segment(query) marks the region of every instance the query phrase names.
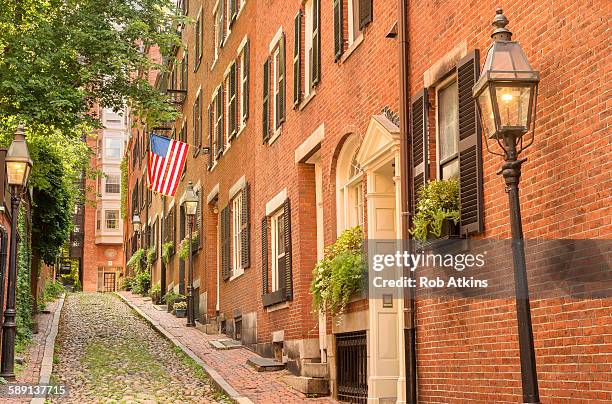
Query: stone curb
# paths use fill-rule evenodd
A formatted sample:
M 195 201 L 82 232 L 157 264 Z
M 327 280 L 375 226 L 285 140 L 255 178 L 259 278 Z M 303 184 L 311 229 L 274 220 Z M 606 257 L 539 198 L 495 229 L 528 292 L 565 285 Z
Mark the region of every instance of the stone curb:
M 57 308 L 54 314 L 52 325 L 49 333 L 46 338 L 45 345 L 38 384 L 41 385 L 45 385 L 49 384 L 53 368 L 53 361 L 55 342 L 58 332 L 60 318 L 66 294 L 63 294 L 59 299 Z M 30 404 L 44 404 L 46 400 L 46 395 L 43 397 L 36 397 L 31 399 Z
M 159 323 L 151 318 L 125 297 L 118 293 L 114 293 L 119 297 L 133 310 L 141 317 L 153 326 L 155 330 L 179 348 L 199 365 L 200 365 L 209 376 L 215 386 L 229 396 L 234 403 L 241 404 L 254 404 L 249 398 L 240 395 L 233 386 L 232 386 L 213 368 L 208 365 L 190 349 L 183 344 L 176 338 L 162 327 Z

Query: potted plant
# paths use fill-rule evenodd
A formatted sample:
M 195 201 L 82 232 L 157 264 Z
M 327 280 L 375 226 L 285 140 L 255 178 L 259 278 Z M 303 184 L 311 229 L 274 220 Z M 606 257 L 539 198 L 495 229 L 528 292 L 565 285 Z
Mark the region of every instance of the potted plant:
M 155 284 L 149 291 L 149 296 L 154 304 L 159 304 L 161 295 L 161 289 L 159 284 Z
M 352 296 L 364 290 L 364 279 L 366 279 L 367 265 L 363 255 L 363 230 L 358 226 L 344 231 L 333 244 L 326 248 L 324 258 L 318 262 L 313 271 L 313 278 L 310 289 L 313 296 L 313 304 L 316 312 L 323 312 L 328 311 L 333 315 L 343 313 Z
M 171 291 L 166 293 L 163 299 L 164 303 L 168 304 L 167 305 L 167 312 L 172 312 L 174 303 L 183 299 L 184 299 L 184 296 L 173 291 Z
M 458 223 L 460 218 L 459 203 L 459 185 L 456 179 L 452 178 L 445 180 L 433 180 L 428 183 L 419 189 L 415 216 L 413 222 L 413 226 L 410 232 L 416 240 L 424 243 L 430 240 L 442 239 L 455 237 L 459 235 Z
M 187 302 L 185 301 L 182 301 L 174 303 L 174 308 L 176 317 L 179 318 L 184 318 L 186 313 L 187 306 Z

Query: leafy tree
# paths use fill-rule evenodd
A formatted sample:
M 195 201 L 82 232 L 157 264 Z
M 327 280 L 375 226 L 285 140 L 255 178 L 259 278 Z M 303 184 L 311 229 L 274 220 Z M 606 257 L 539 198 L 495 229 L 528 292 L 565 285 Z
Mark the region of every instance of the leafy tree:
M 151 60 L 143 49 L 152 46 L 158 47 L 162 54 L 169 54 L 174 47 L 181 44 L 175 28 L 179 18 L 172 0 L 0 0 L 0 115 L 12 126 L 18 121 L 31 125 L 45 125 L 52 128 L 72 130 L 84 122 L 96 122 L 88 114 L 94 104 L 119 110 L 127 103 L 146 121 L 173 119 L 177 114 L 164 95 L 160 94 L 149 81 L 147 73 L 152 69 L 163 69 L 158 61 Z

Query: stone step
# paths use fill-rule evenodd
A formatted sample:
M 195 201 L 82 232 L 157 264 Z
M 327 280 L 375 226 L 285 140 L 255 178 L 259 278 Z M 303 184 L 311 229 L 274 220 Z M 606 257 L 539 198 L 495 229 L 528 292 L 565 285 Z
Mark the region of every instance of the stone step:
M 252 357 L 247 360 L 247 364 L 253 367 L 256 371 L 261 372 L 273 371 L 277 371 L 285 369 L 285 364 L 274 360 L 269 358 L 257 357 Z
M 329 380 L 322 378 L 316 378 L 301 376 L 284 376 L 283 381 L 294 389 L 304 394 L 311 395 L 325 395 L 329 394 Z
M 309 377 L 314 378 L 328 378 L 329 376 L 328 363 L 303 363 L 300 372 L 301 376 Z
M 205 327 L 205 333 L 211 335 L 218 334 L 218 326 L 216 323 L 212 323 L 210 324 L 206 324 Z
M 213 340 L 209 341 L 209 345 L 215 349 L 218 350 L 226 350 L 240 348 L 242 347 L 242 344 L 238 341 L 233 340 L 229 339 L 220 339 L 218 340 Z

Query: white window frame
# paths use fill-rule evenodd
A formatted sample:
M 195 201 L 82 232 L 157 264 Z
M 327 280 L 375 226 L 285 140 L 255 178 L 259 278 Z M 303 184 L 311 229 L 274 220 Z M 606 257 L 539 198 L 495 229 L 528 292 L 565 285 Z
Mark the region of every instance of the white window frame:
M 239 72 L 237 86 L 238 92 L 237 96 L 239 97 L 238 108 L 238 132 L 237 136 L 241 133 L 242 129 L 246 126 L 246 120 L 243 120 L 244 111 L 246 106 L 246 99 L 245 95 L 248 89 L 245 91 L 247 83 L 248 85 L 247 77 L 244 73 L 246 68 L 245 65 L 245 56 L 244 52 L 248 38 L 245 36 L 239 48 L 238 55 L 238 60 L 237 67 Z
M 278 42 L 272 54 L 273 73 L 272 102 L 272 106 L 274 130 L 275 131 L 280 128 L 278 120 L 277 111 L 277 95 L 280 90 L 279 81 L 279 74 L 280 52 L 280 47 Z
M 232 244 L 232 268 L 233 274 L 230 280 L 236 278 L 244 273 L 244 268 L 242 268 L 241 257 L 242 252 L 241 237 L 242 215 L 242 192 L 240 192 L 231 200 L 232 208 L 232 226 L 231 230 Z
M 111 194 L 113 195 L 120 194 L 121 190 L 121 178 L 120 173 L 113 173 L 109 174 L 106 174 L 105 180 L 104 183 L 104 193 L 107 194 Z M 108 185 L 117 185 L 118 187 L 118 191 L 116 192 L 109 192 L 108 189 Z M 113 183 L 109 183 L 109 178 L 116 178 L 117 182 Z
M 363 229 L 365 217 L 364 213 L 365 207 L 365 202 L 363 196 L 364 188 L 363 171 L 351 176 L 351 169 L 354 158 L 359 150 L 359 139 L 357 135 L 353 135 L 345 142 L 338 158 L 336 179 L 337 195 L 337 235 L 346 229 L 359 225 Z M 357 208 L 357 214 L 354 213 Z
M 278 211 L 271 215 L 270 221 L 271 225 L 270 227 L 271 239 L 271 246 L 272 268 L 271 275 L 272 273 L 271 291 L 276 293 L 280 288 L 280 277 L 278 263 L 280 259 L 285 257 L 286 252 L 284 250 L 284 242 L 282 245 L 282 253 L 279 247 L 280 246 L 279 241 L 281 236 L 279 233 L 279 226 L 284 220 L 284 209 L 280 208 Z
M 453 82 L 457 83 L 457 76 L 454 74 L 443 80 L 435 86 L 435 113 L 436 135 L 436 176 L 438 179 L 442 179 L 442 164 L 440 151 L 441 139 L 441 135 L 439 115 L 440 111 L 439 92 L 445 89 L 449 86 L 453 84 Z M 459 151 L 459 137 L 458 130 L 459 130 L 458 113 L 456 117 L 457 132 L 455 137 L 456 145 L 456 149 L 453 158 L 447 158 L 444 163 L 447 163 L 453 160 L 456 160 L 458 165 Z M 457 174 L 459 173 L 459 169 L 457 167 Z M 458 109 L 458 98 L 457 101 L 457 111 Z
M 105 159 L 120 160 L 122 156 L 123 152 L 123 142 L 121 138 L 117 137 L 105 136 L 103 143 L 104 148 L 103 155 Z M 119 149 L 118 157 L 107 155 L 108 151 L 118 149 L 114 147 L 113 148 L 109 147 L 108 146 L 108 142 L 113 142 L 111 141 L 115 141 L 119 143 L 118 151 Z
M 104 229 L 106 230 L 115 231 L 119 231 L 120 226 L 119 219 L 119 210 L 115 209 L 108 209 L 104 210 Z M 114 212 L 116 215 L 115 223 L 116 221 L 116 227 L 109 227 L 108 224 L 109 223 L 108 214 L 112 212 Z
M 213 11 L 214 33 L 213 37 L 214 43 L 214 58 L 213 67 L 215 62 L 216 62 L 219 56 L 219 51 L 221 47 L 221 33 L 220 29 L 222 29 L 223 25 L 223 21 L 221 21 L 220 8 L 221 1 L 225 0 L 218 0 L 215 5 Z
M 306 0 L 304 4 L 304 17 L 305 15 L 304 24 L 304 74 L 303 97 L 305 99 L 309 96 L 312 85 L 312 77 L 310 52 L 313 46 L 312 35 L 313 37 L 313 19 L 314 7 L 313 0 Z
M 359 28 L 359 0 L 347 0 L 348 18 L 348 37 L 347 39 L 349 48 L 356 42 L 361 34 L 361 30 Z

